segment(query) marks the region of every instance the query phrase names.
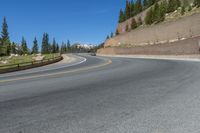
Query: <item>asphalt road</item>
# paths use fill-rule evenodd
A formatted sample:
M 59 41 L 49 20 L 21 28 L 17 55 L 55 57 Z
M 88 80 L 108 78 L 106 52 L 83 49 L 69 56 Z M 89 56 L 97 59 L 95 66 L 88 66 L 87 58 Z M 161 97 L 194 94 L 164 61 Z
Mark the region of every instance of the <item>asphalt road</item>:
M 54 69 L 50 68 L 48 70 L 37 72 L 40 68 L 36 70 L 23 71 L 5 75 L 0 75 L 0 133 L 189 133 L 200 133 L 200 127 L 200 63 L 196 62 L 161 60 L 130 59 L 126 58 L 111 58 L 93 57 L 84 55 L 82 56 L 88 60 L 78 65 L 68 65 L 60 67 L 58 66 Z M 83 59 L 79 58 L 79 61 Z

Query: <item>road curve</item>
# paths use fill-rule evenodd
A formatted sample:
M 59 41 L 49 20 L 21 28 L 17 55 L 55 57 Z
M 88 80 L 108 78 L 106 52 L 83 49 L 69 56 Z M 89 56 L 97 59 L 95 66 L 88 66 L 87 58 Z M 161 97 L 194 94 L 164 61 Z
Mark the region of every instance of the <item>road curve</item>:
M 91 133 L 158 133 L 179 132 L 183 133 L 200 132 L 200 127 L 199 123 L 200 119 L 200 63 L 196 62 L 188 62 L 180 61 L 141 59 L 117 58 L 113 58 L 93 57 L 85 55 L 80 55 L 88 60 L 78 65 L 36 73 L 22 73 L 18 75 L 1 76 L 0 81 L 0 133 Z

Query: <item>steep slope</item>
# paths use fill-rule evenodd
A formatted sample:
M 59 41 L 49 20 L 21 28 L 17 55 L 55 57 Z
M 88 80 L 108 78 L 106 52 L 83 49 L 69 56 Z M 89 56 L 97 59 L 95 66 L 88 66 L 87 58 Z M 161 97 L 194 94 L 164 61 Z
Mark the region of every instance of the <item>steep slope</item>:
M 99 50 L 98 53 L 107 54 L 111 53 L 112 54 L 160 54 L 158 55 L 165 54 L 199 54 L 200 52 L 200 7 L 200 2 L 198 6 L 190 1 L 185 0 L 189 3 L 185 6 L 176 6 L 176 10 L 168 13 L 165 13 L 165 17 L 164 21 L 158 22 L 155 21 L 151 24 L 145 24 L 146 20 L 145 16 L 149 10 L 149 13 L 153 9 L 154 11 L 156 6 L 153 6 L 151 9 L 148 9 L 137 15 L 133 18 L 136 20 L 141 17 L 143 24 L 133 29 L 131 24 L 133 17 L 119 24 L 118 31 L 120 34 L 105 41 L 104 49 Z M 127 27 L 131 27 L 132 30 L 127 29 Z M 185 4 L 180 4 L 183 5 Z

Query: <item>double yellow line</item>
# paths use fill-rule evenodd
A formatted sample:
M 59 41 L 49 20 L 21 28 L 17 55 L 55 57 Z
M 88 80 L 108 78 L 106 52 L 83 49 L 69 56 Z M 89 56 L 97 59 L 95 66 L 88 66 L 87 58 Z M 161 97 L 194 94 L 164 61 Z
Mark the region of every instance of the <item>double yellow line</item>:
M 16 78 L 4 80 L 0 80 L 0 83 L 5 83 L 15 81 L 17 81 L 31 79 L 42 77 L 58 76 L 60 75 L 72 73 L 85 71 L 93 69 L 102 67 L 108 65 L 112 63 L 112 60 L 108 59 L 106 62 L 106 63 L 94 66 L 83 68 L 78 69 L 69 71 L 63 71 L 55 73 L 40 75 L 31 76 L 27 76 L 19 78 Z

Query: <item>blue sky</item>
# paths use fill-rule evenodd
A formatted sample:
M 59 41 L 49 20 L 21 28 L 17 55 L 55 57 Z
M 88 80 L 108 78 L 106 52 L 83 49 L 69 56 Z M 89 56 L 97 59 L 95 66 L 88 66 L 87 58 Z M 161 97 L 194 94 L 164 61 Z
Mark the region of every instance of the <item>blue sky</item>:
M 67 41 L 68 39 L 73 43 L 78 42 L 83 43 L 87 43 L 98 44 L 103 41 L 110 32 L 115 31 L 117 25 L 119 10 L 125 6 L 125 0 L 0 0 L 1 4 L 0 9 L 0 15 L 1 23 L 4 16 L 6 16 L 9 28 L 9 31 L 11 40 L 19 43 L 23 35 L 28 43 L 30 47 L 35 36 L 37 37 L 40 44 L 41 42 L 42 34 L 45 32 L 49 33 L 51 41 L 54 36 L 58 42 Z

